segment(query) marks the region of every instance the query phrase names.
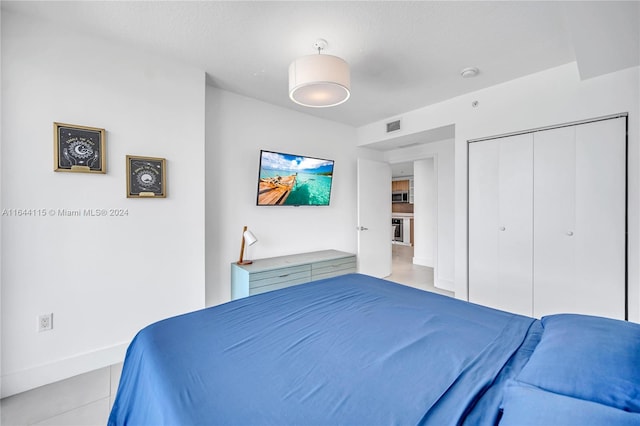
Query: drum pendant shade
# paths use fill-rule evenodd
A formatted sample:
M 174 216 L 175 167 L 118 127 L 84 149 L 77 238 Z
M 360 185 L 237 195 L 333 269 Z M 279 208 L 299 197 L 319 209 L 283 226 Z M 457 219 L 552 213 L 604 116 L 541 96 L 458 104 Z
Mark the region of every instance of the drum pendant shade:
M 292 101 L 301 105 L 309 107 L 329 107 L 338 105 L 348 100 L 350 96 L 350 73 L 348 64 L 342 59 L 333 55 L 316 54 L 314 55 L 304 56 L 292 62 L 289 67 L 289 95 Z

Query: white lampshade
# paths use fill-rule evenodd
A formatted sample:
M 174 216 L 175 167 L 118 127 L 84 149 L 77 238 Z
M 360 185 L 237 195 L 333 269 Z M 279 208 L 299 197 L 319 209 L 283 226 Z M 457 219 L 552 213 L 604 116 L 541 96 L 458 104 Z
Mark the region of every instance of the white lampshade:
M 336 56 L 321 54 L 315 54 L 302 57 L 292 62 L 289 68 L 289 95 L 292 101 L 304 106 L 313 107 L 329 107 L 339 105 L 350 98 L 350 73 L 348 64 L 342 59 Z
M 243 235 L 244 239 L 247 245 L 251 246 L 252 245 L 258 241 L 254 234 L 250 231 L 248 230 L 243 233 Z

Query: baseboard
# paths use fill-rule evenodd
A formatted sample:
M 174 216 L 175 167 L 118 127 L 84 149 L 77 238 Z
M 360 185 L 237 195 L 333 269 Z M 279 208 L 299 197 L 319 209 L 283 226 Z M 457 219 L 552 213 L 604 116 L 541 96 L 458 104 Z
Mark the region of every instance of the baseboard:
M 427 258 L 413 257 L 413 261 L 412 259 L 413 264 L 419 265 L 421 266 L 432 267 L 433 269 L 434 265 L 433 258 Z
M 1 391 L 0 398 L 3 398 L 23 392 L 48 384 L 52 383 L 104 367 L 123 362 L 124 358 L 129 342 L 127 342 L 85 353 L 20 371 L 6 374 L 1 377 L 0 386 Z
M 452 281 L 447 280 L 439 279 L 436 277 L 434 277 L 434 286 L 440 289 L 446 290 L 448 291 L 455 292 L 455 283 Z

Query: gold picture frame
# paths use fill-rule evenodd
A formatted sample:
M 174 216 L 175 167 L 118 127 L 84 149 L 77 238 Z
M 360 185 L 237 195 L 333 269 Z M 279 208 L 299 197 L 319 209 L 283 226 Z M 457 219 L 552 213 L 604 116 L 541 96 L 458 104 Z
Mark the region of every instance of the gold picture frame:
M 166 159 L 162 158 L 127 155 L 126 160 L 127 184 L 127 198 L 166 198 Z
M 105 129 L 93 127 L 53 122 L 54 138 L 54 172 L 63 172 L 98 173 L 106 174 L 106 133 Z

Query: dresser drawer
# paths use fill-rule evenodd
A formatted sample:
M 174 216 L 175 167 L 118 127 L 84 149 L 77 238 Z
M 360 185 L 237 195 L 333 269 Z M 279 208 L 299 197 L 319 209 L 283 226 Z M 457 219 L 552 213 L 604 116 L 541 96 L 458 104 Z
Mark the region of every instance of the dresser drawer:
M 308 282 L 311 278 L 311 265 L 299 265 L 299 266 L 277 269 L 254 273 L 250 274 L 249 283 L 250 291 L 255 288 L 273 285 L 286 282 Z
M 309 274 L 304 277 L 300 277 L 287 281 L 282 281 L 273 284 L 250 288 L 249 295 L 253 295 L 271 291 L 288 287 L 301 284 L 307 283 L 311 281 Z
M 357 271 L 356 256 L 342 258 L 324 261 L 312 264 L 312 280 L 317 280 L 342 275 L 349 273 L 354 273 Z

